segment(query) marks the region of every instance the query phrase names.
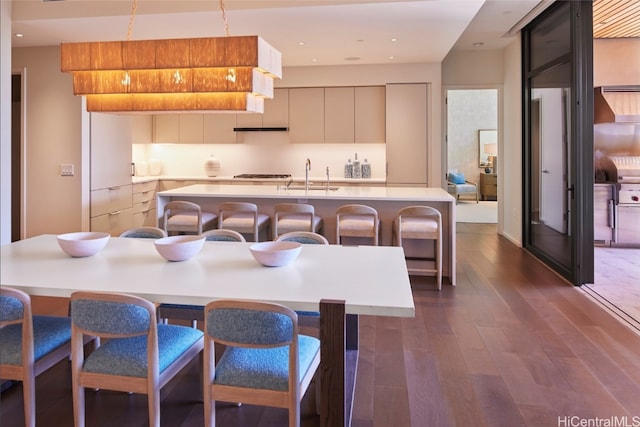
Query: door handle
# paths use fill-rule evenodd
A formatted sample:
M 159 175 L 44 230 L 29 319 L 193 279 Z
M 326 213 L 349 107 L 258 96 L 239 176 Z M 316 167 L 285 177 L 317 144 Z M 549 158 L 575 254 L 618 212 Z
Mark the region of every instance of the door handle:
M 550 173 L 550 171 L 545 169 L 545 170 L 540 171 L 543 173 L 547 173 L 546 174 Z

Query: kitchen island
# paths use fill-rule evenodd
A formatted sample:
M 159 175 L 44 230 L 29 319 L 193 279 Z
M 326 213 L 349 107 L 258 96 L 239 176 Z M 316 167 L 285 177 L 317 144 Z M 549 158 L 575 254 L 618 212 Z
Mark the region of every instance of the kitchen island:
M 401 208 L 412 205 L 432 206 L 442 213 L 443 228 L 442 257 L 443 277 L 449 279 L 450 284 L 456 285 L 456 270 L 455 266 L 456 254 L 456 207 L 455 200 L 446 190 L 439 188 L 413 187 L 367 187 L 363 186 L 353 187 L 337 187 L 331 184 L 329 190 L 316 186 L 309 190 L 299 189 L 288 189 L 283 185 L 238 185 L 196 184 L 157 193 L 157 202 L 158 224 L 162 225 L 162 213 L 165 205 L 172 200 L 185 200 L 199 204 L 203 210 L 217 213 L 219 204 L 228 201 L 247 201 L 257 204 L 260 212 L 273 216 L 274 206 L 279 203 L 307 203 L 314 206 L 316 214 L 324 219 L 323 233 L 331 243 L 335 243 L 336 210 L 339 206 L 352 203 L 365 204 L 377 209 L 381 222 L 381 245 L 391 245 L 393 220 Z M 413 247 L 409 246 L 407 255 L 415 256 Z M 415 251 L 419 251 L 420 247 L 416 246 Z

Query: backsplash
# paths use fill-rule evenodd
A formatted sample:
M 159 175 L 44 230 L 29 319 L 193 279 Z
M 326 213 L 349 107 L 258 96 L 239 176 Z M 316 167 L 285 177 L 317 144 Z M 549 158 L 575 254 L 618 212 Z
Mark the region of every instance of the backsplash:
M 221 162 L 220 176 L 231 176 L 243 173 L 288 173 L 295 177 L 305 177 L 305 162 L 308 157 L 311 161 L 311 169 L 310 176 L 314 179 L 325 179 L 327 166 L 330 171 L 330 178 L 344 178 L 344 166 L 348 159 L 353 160 L 356 152 L 360 161 L 367 159 L 371 167 L 371 179 L 385 179 L 386 159 L 385 144 L 292 144 L 285 142 L 275 134 L 261 133 L 258 141 L 246 141 L 238 144 L 132 144 L 132 162 L 147 162 L 151 159 L 158 159 L 162 164 L 162 175 L 191 177 L 206 176 L 204 163 L 212 154 Z

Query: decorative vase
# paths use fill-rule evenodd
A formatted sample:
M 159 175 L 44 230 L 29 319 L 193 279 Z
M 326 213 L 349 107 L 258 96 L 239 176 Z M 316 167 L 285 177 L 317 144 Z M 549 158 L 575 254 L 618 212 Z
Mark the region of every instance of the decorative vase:
M 486 174 L 490 174 L 491 172 L 491 168 L 489 167 L 485 167 L 485 169 L 484 169 Z
M 209 159 L 206 160 L 204 165 L 205 171 L 208 177 L 217 177 L 220 172 L 220 160 L 216 159 L 212 154 Z

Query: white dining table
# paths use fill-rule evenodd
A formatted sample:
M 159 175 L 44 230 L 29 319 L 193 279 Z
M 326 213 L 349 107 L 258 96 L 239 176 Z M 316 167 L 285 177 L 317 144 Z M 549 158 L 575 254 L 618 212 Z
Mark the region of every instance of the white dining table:
M 350 425 L 355 369 L 351 364 L 357 364 L 358 338 L 357 322 L 359 315 L 413 317 L 415 310 L 403 249 L 399 247 L 323 245 L 304 245 L 298 258 L 290 264 L 282 267 L 264 267 L 254 260 L 249 249 L 251 243 L 229 242 L 206 242 L 201 252 L 185 262 L 168 262 L 158 254 L 151 239 L 142 239 L 111 237 L 105 248 L 94 256 L 83 258 L 71 258 L 59 248 L 55 235 L 42 235 L 0 246 L 0 284 L 19 288 L 31 295 L 68 297 L 75 291 L 123 292 L 139 296 L 156 303 L 204 305 L 212 300 L 229 298 L 268 301 L 282 304 L 295 310 L 320 311 L 321 367 L 321 385 L 320 414 L 322 426 Z

